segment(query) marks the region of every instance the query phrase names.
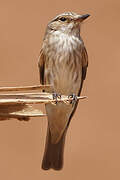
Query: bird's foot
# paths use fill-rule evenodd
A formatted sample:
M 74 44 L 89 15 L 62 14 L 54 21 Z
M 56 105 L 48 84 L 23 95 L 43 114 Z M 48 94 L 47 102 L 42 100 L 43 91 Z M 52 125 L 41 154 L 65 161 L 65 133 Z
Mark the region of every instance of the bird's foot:
M 53 94 L 53 100 L 55 100 L 55 104 L 59 103 L 58 102 L 58 98 L 61 99 L 61 94 L 57 93 L 53 93 L 52 96 Z
M 71 94 L 67 97 L 70 99 L 71 99 L 70 104 L 74 105 L 77 101 L 77 95 L 73 94 Z

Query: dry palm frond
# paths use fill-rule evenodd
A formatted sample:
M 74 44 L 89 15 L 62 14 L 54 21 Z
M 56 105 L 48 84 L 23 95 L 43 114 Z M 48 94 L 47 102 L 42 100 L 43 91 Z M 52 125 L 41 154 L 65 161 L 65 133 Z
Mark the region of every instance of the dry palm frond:
M 0 90 L 1 94 L 0 95 L 0 120 L 3 120 L 12 118 L 16 118 L 20 120 L 27 120 L 31 117 L 42 117 L 46 115 L 41 111 L 41 110 L 33 108 L 34 103 L 35 104 L 45 103 L 54 103 L 52 104 L 56 105 L 56 100 L 53 99 L 53 95 L 49 93 L 44 92 L 40 92 L 41 88 L 43 91 L 43 89 L 47 90 L 51 88 L 51 86 L 49 85 L 38 85 L 36 86 L 10 87 L 1 87 Z M 61 102 L 68 104 L 70 104 L 69 102 L 73 99 L 66 96 L 62 95 L 60 99 L 59 97 L 57 100 L 58 103 Z M 80 96 L 82 97 L 77 97 L 78 100 L 86 98 L 86 96 Z M 33 91 L 34 89 L 34 92 L 27 92 L 29 91 Z M 35 90 L 40 90 L 37 92 L 35 92 Z M 15 91 L 14 93 L 10 93 L 13 91 Z M 26 92 L 20 92 L 22 91 L 28 91 Z M 8 93 L 5 93 L 6 92 Z

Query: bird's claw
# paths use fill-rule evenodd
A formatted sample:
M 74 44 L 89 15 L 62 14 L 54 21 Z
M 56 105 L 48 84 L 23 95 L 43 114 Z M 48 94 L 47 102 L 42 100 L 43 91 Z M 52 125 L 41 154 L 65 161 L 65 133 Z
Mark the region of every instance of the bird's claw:
M 57 93 L 53 93 L 52 96 L 53 94 L 53 100 L 55 100 L 55 104 L 59 103 L 58 102 L 58 98 L 61 99 L 61 94 Z
M 71 94 L 67 97 L 70 99 L 71 99 L 70 104 L 74 105 L 77 101 L 77 96 L 75 94 Z

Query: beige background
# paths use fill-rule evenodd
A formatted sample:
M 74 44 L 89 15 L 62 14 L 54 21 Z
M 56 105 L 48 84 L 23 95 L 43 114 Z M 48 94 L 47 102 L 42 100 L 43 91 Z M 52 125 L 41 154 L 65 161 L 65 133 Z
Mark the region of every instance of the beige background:
M 46 0 L 42 1 L 38 0 L 23 0 L 19 1 L 11 0 L 1 0 L 0 3 L 0 86 L 32 85 L 39 83 L 39 78 L 37 64 L 37 59 L 41 45 L 45 29 L 48 21 L 56 15 L 65 11 L 73 11 L 79 13 L 90 13 L 91 17 L 84 24 L 82 30 L 82 35 L 88 51 L 89 57 L 89 69 L 82 94 L 88 96 L 89 98 L 80 102 L 79 106 L 70 126 L 66 141 L 64 170 L 57 172 L 52 170 L 48 171 L 44 171 L 40 169 L 43 154 L 46 132 L 47 122 L 45 118 L 43 119 L 35 118 L 27 123 L 14 120 L 0 122 L 0 179 L 3 180 L 41 180 L 62 180 L 74 180 L 120 180 L 120 105 L 120 47 L 120 0 L 103 0 L 99 1 L 95 0 L 72 0 L 63 0 L 59 1 L 51 0 Z

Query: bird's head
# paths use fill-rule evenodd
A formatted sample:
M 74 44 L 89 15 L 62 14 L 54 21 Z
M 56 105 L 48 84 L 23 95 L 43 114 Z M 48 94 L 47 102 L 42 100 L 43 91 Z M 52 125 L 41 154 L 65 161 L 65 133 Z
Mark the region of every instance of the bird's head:
M 64 33 L 69 34 L 79 33 L 80 31 L 80 26 L 83 21 L 90 16 L 89 14 L 79 15 L 75 13 L 71 12 L 65 12 L 67 13 L 63 13 L 55 17 L 48 25 L 49 32 L 50 30 L 55 31 L 56 31 Z

